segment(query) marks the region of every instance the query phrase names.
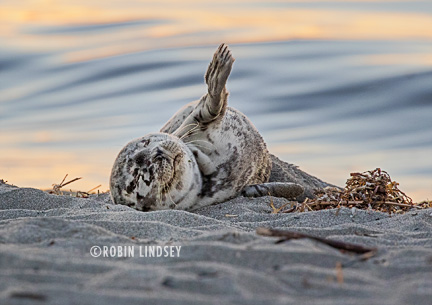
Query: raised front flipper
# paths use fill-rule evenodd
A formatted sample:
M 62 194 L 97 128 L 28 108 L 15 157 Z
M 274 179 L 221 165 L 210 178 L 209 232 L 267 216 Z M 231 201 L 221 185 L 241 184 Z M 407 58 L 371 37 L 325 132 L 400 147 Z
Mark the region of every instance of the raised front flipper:
M 222 105 L 219 97 L 224 90 L 227 80 L 232 68 L 232 65 L 235 60 L 232 56 L 231 52 L 226 44 L 221 44 L 215 53 L 211 62 L 206 72 L 205 76 L 205 80 L 208 87 L 208 94 L 210 98 L 208 102 L 209 112 L 214 114 L 219 111 Z
M 299 184 L 284 182 L 270 182 L 266 183 L 246 186 L 242 191 L 242 195 L 246 197 L 260 197 L 268 195 L 276 197 L 283 197 L 289 199 L 294 199 L 299 196 L 304 192 L 304 188 Z
M 228 77 L 231 71 L 232 66 L 235 59 L 232 56 L 231 52 L 226 44 L 221 44 L 215 53 L 205 75 L 205 80 L 208 87 L 208 92 L 203 96 L 190 115 L 186 118 L 178 129 L 173 133 L 177 136 L 181 138 L 190 134 L 197 128 L 204 131 L 208 125 L 224 115 L 226 110 L 228 93 L 225 87 Z

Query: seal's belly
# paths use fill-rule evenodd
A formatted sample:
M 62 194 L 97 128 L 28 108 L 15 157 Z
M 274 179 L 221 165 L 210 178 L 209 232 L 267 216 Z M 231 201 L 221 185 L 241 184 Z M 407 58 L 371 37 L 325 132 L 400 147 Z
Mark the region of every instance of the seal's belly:
M 208 141 L 210 149 L 205 152 L 214 163 L 216 170 L 213 174 L 203 177 L 203 187 L 200 196 L 204 199 L 219 201 L 228 199 L 237 195 L 246 185 L 262 183 L 268 181 L 271 169 L 271 161 L 264 141 L 257 130 L 244 114 L 232 108 L 228 108 L 223 119 L 216 124 L 211 126 L 203 133 L 204 141 Z

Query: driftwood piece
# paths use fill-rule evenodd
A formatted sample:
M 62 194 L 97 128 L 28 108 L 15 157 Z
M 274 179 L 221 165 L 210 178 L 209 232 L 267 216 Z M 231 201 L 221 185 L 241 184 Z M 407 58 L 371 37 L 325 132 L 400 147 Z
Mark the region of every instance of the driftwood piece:
M 255 230 L 258 235 L 266 236 L 281 237 L 285 240 L 306 238 L 314 240 L 322 243 L 337 249 L 351 252 L 359 254 L 364 254 L 370 252 L 375 252 L 378 250 L 375 248 L 371 248 L 356 244 L 348 243 L 340 241 L 328 239 L 323 238 L 307 234 L 296 232 L 281 230 L 277 230 L 266 228 L 260 227 Z

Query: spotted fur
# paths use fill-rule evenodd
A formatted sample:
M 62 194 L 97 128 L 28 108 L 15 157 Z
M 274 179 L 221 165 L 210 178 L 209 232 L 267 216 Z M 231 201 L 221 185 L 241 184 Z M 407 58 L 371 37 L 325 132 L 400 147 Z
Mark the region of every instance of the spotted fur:
M 239 195 L 249 185 L 258 185 L 269 181 L 272 163 L 266 144 L 257 130 L 244 114 L 227 106 L 228 93 L 225 87 L 234 59 L 226 45 L 222 44 L 215 53 L 205 75 L 205 80 L 209 91 L 198 101 L 190 103 L 178 111 L 162 128 L 159 133 L 150 134 L 128 143 L 119 154 L 114 164 L 110 180 L 111 194 L 115 203 L 128 205 L 143 211 L 163 209 L 181 209 L 190 210 L 224 201 Z M 269 183 L 264 187 L 275 194 L 288 185 L 282 184 L 269 187 Z M 251 191 L 250 187 L 247 195 L 262 195 Z M 290 194 L 291 198 L 299 195 L 298 191 Z

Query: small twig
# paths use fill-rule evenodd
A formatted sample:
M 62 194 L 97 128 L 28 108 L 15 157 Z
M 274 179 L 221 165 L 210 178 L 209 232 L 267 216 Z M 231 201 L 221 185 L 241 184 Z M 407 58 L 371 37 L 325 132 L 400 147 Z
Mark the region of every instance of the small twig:
M 63 182 L 64 182 L 68 175 L 67 173 L 59 185 L 62 186 L 63 186 Z
M 417 207 L 414 205 L 412 205 L 400 203 L 387 201 L 378 201 L 371 203 L 373 204 L 386 205 L 384 204 L 397 206 L 404 207 L 410 207 L 408 208 Z M 347 204 L 363 205 L 366 204 L 362 201 L 346 201 Z
M 417 208 L 421 209 L 422 208 L 415 205 L 403 204 L 404 203 L 391 202 L 385 201 L 387 202 L 376 202 L 379 204 L 384 204 L 397 206 L 404 207 L 413 208 Z
M 53 190 L 49 193 L 53 193 L 59 195 L 62 195 L 61 188 L 69 184 L 78 180 L 82 179 L 82 177 L 76 178 L 73 179 L 65 183 L 64 182 L 66 179 L 68 175 L 67 173 L 60 184 L 53 184 Z
M 277 208 L 274 207 L 273 202 L 271 202 L 271 206 L 273 210 L 272 213 L 272 214 L 283 213 L 288 213 L 288 211 L 292 210 L 292 211 L 296 208 L 292 208 L 287 211 L 283 211 L 283 210 L 286 206 L 291 205 L 291 202 L 289 202 L 285 204 L 284 203 L 281 207 Z
M 272 212 L 270 213 L 275 214 L 279 213 L 278 212 L 278 210 L 274 205 L 273 200 L 269 192 L 268 194 L 270 197 L 270 207 L 272 208 Z
M 378 250 L 375 248 L 371 248 L 365 247 L 361 245 L 348 243 L 340 241 L 328 239 L 297 232 L 270 229 L 266 228 L 260 227 L 256 229 L 256 233 L 260 235 L 267 236 L 282 237 L 286 240 L 293 239 L 297 239 L 308 238 L 320 242 L 337 249 L 362 254 Z
M 282 211 L 281 213 L 290 213 L 295 211 L 296 209 L 295 205 L 294 207 L 291 208 L 287 210 Z
M 78 180 L 82 179 L 82 177 L 78 177 L 80 178 L 75 178 L 65 183 L 60 185 L 60 188 L 65 186 L 69 184 Z
M 77 191 L 76 196 L 74 197 L 83 198 L 87 198 L 91 195 L 89 193 L 81 191 Z
M 102 186 L 100 185 L 97 186 L 86 192 L 87 193 L 89 194 L 93 191 L 99 188 L 100 187 Z
M 318 202 L 312 203 L 308 205 L 309 207 L 322 206 L 336 205 L 340 202 L 334 201 L 328 201 L 326 202 Z
M 339 284 L 343 284 L 344 282 L 344 278 L 343 273 L 342 264 L 341 262 L 337 262 L 336 265 L 336 277 L 337 281 Z
M 280 213 L 283 208 L 287 205 L 290 203 L 288 203 L 284 205 L 279 208 L 276 208 L 274 205 L 273 198 L 270 193 L 271 192 L 268 192 L 268 196 L 270 196 L 270 206 L 272 209 L 271 215 L 272 214 L 276 214 Z

